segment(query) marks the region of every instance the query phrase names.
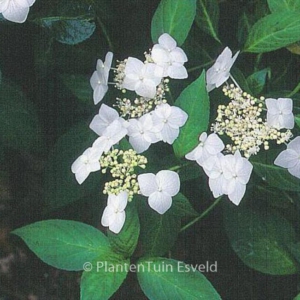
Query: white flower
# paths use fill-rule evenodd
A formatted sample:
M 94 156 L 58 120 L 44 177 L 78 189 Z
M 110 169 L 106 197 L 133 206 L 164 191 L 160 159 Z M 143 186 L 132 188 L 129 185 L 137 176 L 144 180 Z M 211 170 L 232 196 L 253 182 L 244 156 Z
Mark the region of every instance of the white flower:
M 129 124 L 128 131 L 129 141 L 133 148 L 137 153 L 142 153 L 142 152 L 147 150 L 152 143 L 155 143 L 159 141 L 159 139 L 156 134 L 153 125 L 152 116 L 149 114 L 145 114 L 145 115 L 141 117 L 137 120 L 138 119 L 131 119 L 129 120 Z
M 90 147 L 84 151 L 82 155 L 77 158 L 74 162 L 71 167 L 72 172 L 75 174 L 76 181 L 80 184 L 82 184 L 91 172 L 94 172 L 100 170 L 100 165 L 99 161 L 101 156 L 103 152 L 101 149 L 93 148 L 95 147 Z
M 109 151 L 111 147 L 119 142 L 127 133 L 127 129 L 123 126 L 122 121 L 118 120 L 113 121 L 104 131 L 102 135 L 98 138 L 96 140 L 93 144 L 93 147 L 102 151 L 105 152 Z
M 29 11 L 29 7 L 33 5 L 35 1 L 36 0 L 1 0 L 0 3 L 0 13 L 2 13 L 3 17 L 8 20 L 13 22 L 20 23 L 24 23 L 27 18 Z
M 102 100 L 108 89 L 108 79 L 113 57 L 113 53 L 109 51 L 106 55 L 104 64 L 102 60 L 98 59 L 97 61 L 96 70 L 92 75 L 90 79 L 90 84 L 94 91 L 93 94 L 94 104 L 98 103 Z
M 161 104 L 157 106 L 152 115 L 153 124 L 158 131 L 158 135 L 161 140 L 170 144 L 172 144 L 179 135 L 179 128 L 184 125 L 188 117 L 188 115 L 181 109 L 175 106 L 171 106 L 166 103 L 165 104 Z
M 89 126 L 92 130 L 100 136 L 101 136 L 106 129 L 113 121 L 118 120 L 122 123 L 124 127 L 127 127 L 127 122 L 122 118 L 121 118 L 116 110 L 104 104 L 103 103 L 100 107 L 98 115 L 95 116 Z
M 186 158 L 190 160 L 196 160 L 199 165 L 202 166 L 205 161 L 206 160 L 211 156 L 217 155 L 219 153 L 225 148 L 224 144 L 217 134 L 213 133 L 208 136 L 206 132 L 204 132 L 200 135 L 199 140 L 200 142 L 198 146 L 193 150 L 189 153 L 185 155 Z
M 216 198 L 226 193 L 226 182 L 225 178 L 223 174 L 223 170 L 221 161 L 224 159 L 224 155 L 221 153 L 216 154 L 218 155 L 214 155 L 209 157 L 205 160 L 203 164 L 203 168 L 206 174 L 208 175 L 209 179 L 209 185 L 210 189 L 212 192 L 214 197 Z
M 178 174 L 175 172 L 167 170 L 162 170 L 155 175 L 151 173 L 144 174 L 138 175 L 138 181 L 140 189 L 141 194 L 148 197 L 149 206 L 160 214 L 164 214 L 172 205 L 172 197 L 176 195 L 179 191 L 180 187 L 180 180 Z
M 230 70 L 236 59 L 239 53 L 239 50 L 232 58 L 232 52 L 227 46 L 223 51 L 218 57 L 215 63 L 212 67 L 208 69 L 206 73 L 207 91 L 209 92 L 215 88 L 220 86 L 221 85 L 229 78 L 230 74 Z
M 156 73 L 157 68 L 155 64 L 151 63 L 147 63 L 145 64 L 141 61 L 133 57 L 129 57 L 126 63 L 126 66 L 124 71 L 125 75 L 122 85 L 122 87 L 129 90 L 134 91 L 139 95 L 143 97 L 150 98 L 154 98 L 156 94 L 156 86 L 161 82 L 162 76 L 157 76 Z
M 269 98 L 265 100 L 265 101 L 267 109 L 267 123 L 268 125 L 276 128 L 277 129 L 283 129 L 281 128 L 292 129 L 294 126 L 294 117 L 292 111 L 293 107 L 293 103 L 292 99 L 288 98 L 278 98 L 277 100 L 272 98 Z
M 163 75 L 164 77 L 168 76 L 175 79 L 183 79 L 188 77 L 186 69 L 183 65 L 188 61 L 187 57 L 185 53 L 181 48 L 177 47 L 176 42 L 169 34 L 165 33 L 160 36 L 158 40 L 159 44 L 155 44 L 151 52 L 151 57 L 154 62 L 159 66 L 163 67 L 164 71 Z
M 108 226 L 110 230 L 116 234 L 120 232 L 125 222 L 126 216 L 125 211 L 124 211 L 127 205 L 128 196 L 127 192 L 123 191 L 116 195 L 111 194 L 108 196 L 108 200 L 106 208 L 104 210 L 101 220 L 101 224 L 104 226 Z
M 248 184 L 253 167 L 252 165 L 246 158 L 242 157 L 239 151 L 235 151 L 234 155 L 230 154 L 225 156 L 221 159 L 221 163 L 223 172 L 223 175 L 225 179 L 225 185 L 223 185 L 224 189 L 224 194 L 227 194 L 229 198 L 234 204 L 238 205 L 243 197 L 245 193 L 246 187 L 247 182 Z
M 287 149 L 281 152 L 277 157 L 274 162 L 274 164 L 284 168 L 287 168 L 289 173 L 294 176 L 300 179 L 300 137 L 298 136 L 287 145 Z

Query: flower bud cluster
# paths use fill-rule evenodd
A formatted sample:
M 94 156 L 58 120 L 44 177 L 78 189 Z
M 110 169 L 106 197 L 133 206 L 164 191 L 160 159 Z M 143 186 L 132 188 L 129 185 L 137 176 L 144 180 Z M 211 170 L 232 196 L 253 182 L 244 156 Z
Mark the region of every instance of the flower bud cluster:
M 261 116 L 264 106 L 264 98 L 257 99 L 231 84 L 230 86 L 224 86 L 223 91 L 225 95 L 231 99 L 228 105 L 219 105 L 218 108 L 216 122 L 212 126 L 211 130 L 220 135 L 226 134 L 231 139 L 232 144 L 226 144 L 226 150 L 229 152 L 234 153 L 239 149 L 244 155 L 247 158 L 258 153 L 261 147 L 268 151 L 269 147 L 269 141 L 274 140 L 278 145 L 288 141 L 292 136 L 291 130 L 287 130 L 283 132 L 267 124 L 266 120 Z
M 151 111 L 155 109 L 156 106 L 168 102 L 165 98 L 165 92 L 169 90 L 168 84 L 170 79 L 165 79 L 158 85 L 155 97 L 152 99 L 140 96 L 135 98 L 134 100 L 130 100 L 130 99 L 125 97 L 123 98 L 116 98 L 117 104 L 113 106 L 118 107 L 121 116 L 124 117 L 134 118 L 138 118 Z
M 135 173 L 135 168 L 139 167 L 143 169 L 146 167 L 147 162 L 147 158 L 141 155 L 138 155 L 134 150 L 130 149 L 125 151 L 117 149 L 113 149 L 115 150 L 110 151 L 101 157 L 100 162 L 102 169 L 102 173 L 106 173 L 109 168 L 111 175 L 114 179 L 114 180 L 105 183 L 103 194 L 111 194 L 118 195 L 122 191 L 128 192 L 128 201 L 132 200 L 133 195 L 139 193 L 139 186 L 137 180 L 137 176 Z

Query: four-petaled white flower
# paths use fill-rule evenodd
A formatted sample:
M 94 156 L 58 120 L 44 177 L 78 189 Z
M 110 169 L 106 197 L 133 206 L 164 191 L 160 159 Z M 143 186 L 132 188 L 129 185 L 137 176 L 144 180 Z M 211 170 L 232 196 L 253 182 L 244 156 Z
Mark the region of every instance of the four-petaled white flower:
M 105 209 L 104 210 L 101 220 L 101 224 L 104 226 L 108 226 L 110 230 L 116 234 L 120 232 L 125 222 L 126 217 L 125 210 L 127 203 L 128 197 L 128 193 L 124 191 L 123 191 L 116 195 L 110 194 L 108 197 L 107 205 Z
M 224 155 L 222 153 L 218 153 L 217 155 L 210 156 L 210 157 L 206 159 L 203 163 L 203 168 L 205 172 L 209 178 L 209 185 L 210 189 L 212 192 L 214 197 L 216 198 L 226 193 L 226 184 L 225 179 L 223 173 L 222 165 L 221 161 L 224 159 Z
M 227 46 L 223 51 L 218 57 L 216 61 L 212 67 L 208 69 L 206 73 L 207 91 L 209 92 L 215 88 L 220 86 L 229 78 L 230 74 L 230 70 L 236 59 L 239 53 L 239 50 L 232 58 L 232 52 Z
M 109 51 L 106 55 L 104 63 L 101 59 L 97 60 L 96 70 L 92 75 L 90 79 L 90 84 L 94 91 L 93 94 L 94 104 L 98 103 L 102 100 L 108 89 L 108 81 L 109 73 L 111 66 L 113 58 L 113 53 Z
M 298 136 L 287 145 L 287 149 L 281 152 L 277 157 L 274 162 L 274 164 L 284 168 L 287 168 L 289 173 L 294 176 L 300 179 L 300 137 Z
M 99 112 L 93 119 L 89 127 L 96 133 L 100 136 L 101 136 L 108 126 L 116 120 L 119 120 L 123 125 L 125 127 L 127 126 L 127 122 L 122 118 L 121 118 L 116 110 L 104 104 L 102 104 L 99 110 Z
M 178 175 L 175 171 L 163 170 L 156 174 L 150 173 L 142 174 L 138 176 L 138 181 L 140 189 L 141 194 L 148 197 L 149 206 L 160 214 L 164 214 L 172 205 L 172 197 L 178 193 L 180 189 L 180 180 Z
M 94 147 L 90 147 L 84 151 L 82 155 L 77 158 L 74 162 L 71 167 L 72 172 L 75 174 L 75 177 L 78 183 L 81 184 L 83 183 L 91 172 L 94 172 L 100 170 L 100 163 L 99 161 L 103 151 Z
M 277 100 L 272 98 L 269 98 L 265 100 L 265 101 L 267 109 L 267 123 L 268 125 L 276 128 L 277 129 L 283 129 L 281 128 L 292 129 L 294 126 L 294 117 L 292 111 L 293 107 L 293 103 L 292 99 L 288 98 L 278 98 Z
M 165 33 L 160 36 L 158 40 L 158 44 L 154 45 L 151 52 L 151 57 L 154 62 L 159 66 L 163 67 L 164 72 L 163 75 L 164 77 L 168 76 L 175 79 L 183 79 L 188 77 L 187 71 L 185 67 L 184 68 L 184 63 L 188 61 L 187 57 L 185 53 L 181 48 L 177 47 L 176 42 L 169 34 Z
M 178 107 L 172 106 L 166 103 L 157 106 L 152 115 L 153 124 L 158 131 L 158 135 L 161 140 L 170 144 L 172 144 L 179 135 L 179 128 L 183 126 L 187 120 L 188 116 L 183 110 Z
M 236 205 L 238 205 L 243 197 L 245 193 L 246 189 L 246 184 L 248 183 L 253 167 L 252 165 L 246 158 L 242 157 L 239 151 L 236 151 L 233 156 L 232 154 L 226 155 L 221 159 L 221 163 L 223 172 L 223 175 L 225 179 L 223 187 L 223 192 L 228 195 L 229 199 Z
M 31 7 L 35 2 L 35 0 L 1 0 L 0 3 L 0 13 L 2 13 L 3 17 L 8 20 L 14 22 L 18 23 L 22 23 L 26 21 L 29 11 L 29 7 Z
M 154 98 L 156 94 L 156 86 L 161 82 L 162 76 L 162 72 L 158 76 L 157 67 L 154 63 L 147 63 L 145 64 L 141 61 L 133 57 L 129 57 L 126 63 L 125 70 L 124 69 L 125 76 L 122 85 L 122 87 L 129 90 L 134 91 L 139 95 L 143 97 L 150 98 Z
M 141 117 L 138 119 L 130 119 L 129 122 L 129 126 L 127 129 L 128 131 L 129 141 L 133 148 L 137 153 L 142 153 L 142 152 L 147 150 L 152 143 L 155 143 L 159 141 L 159 137 L 158 139 L 156 132 L 155 134 L 155 129 L 153 126 L 152 116 L 149 114 L 145 114 L 145 115 Z
M 112 146 L 118 143 L 127 133 L 127 129 L 123 126 L 122 121 L 118 120 L 113 121 L 104 131 L 102 135 L 98 138 L 97 138 L 93 144 L 93 148 L 99 149 L 99 151 L 108 152 Z
M 208 136 L 206 132 L 204 132 L 200 135 L 199 140 L 200 142 L 198 146 L 193 150 L 189 153 L 185 155 L 186 158 L 190 160 L 196 160 L 197 163 L 201 166 L 203 166 L 203 163 L 211 156 L 217 155 L 219 153 L 225 148 L 224 144 L 217 134 L 213 133 Z

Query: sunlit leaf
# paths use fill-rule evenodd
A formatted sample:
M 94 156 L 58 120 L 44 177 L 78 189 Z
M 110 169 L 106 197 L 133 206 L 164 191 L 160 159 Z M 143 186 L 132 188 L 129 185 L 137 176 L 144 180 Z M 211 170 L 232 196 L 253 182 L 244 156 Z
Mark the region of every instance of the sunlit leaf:
M 269 15 L 257 21 L 251 29 L 248 37 L 246 42 L 244 51 L 249 52 L 261 53 L 266 52 L 272 51 L 286 46 L 300 40 L 300 20 L 298 12 L 288 11 L 282 12 L 276 12 Z
M 178 45 L 182 45 L 186 38 L 193 22 L 195 17 L 196 11 L 196 0 L 162 0 L 159 5 L 153 17 L 151 25 L 151 33 L 153 42 L 156 43 L 160 35 L 164 33 L 168 33 L 176 40 Z

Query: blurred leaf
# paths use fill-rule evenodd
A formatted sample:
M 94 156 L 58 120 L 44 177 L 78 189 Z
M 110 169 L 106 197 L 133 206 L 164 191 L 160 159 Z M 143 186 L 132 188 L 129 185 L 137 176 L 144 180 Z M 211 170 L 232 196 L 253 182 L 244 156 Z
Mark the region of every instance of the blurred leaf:
M 225 226 L 232 248 L 244 263 L 251 268 L 264 273 L 274 275 L 285 275 L 297 273 L 297 265 L 291 254 L 287 249 L 295 241 L 295 231 L 289 222 L 269 208 L 263 213 L 262 209 L 256 210 L 240 206 L 236 207 L 228 204 L 225 208 L 225 217 L 224 215 Z
M 196 23 L 199 27 L 202 30 L 210 35 L 216 40 L 220 42 L 218 35 L 219 10 L 218 2 L 217 0 L 198 0 L 197 11 L 195 19 Z
M 280 12 L 289 10 L 294 11 L 299 10 L 300 13 L 300 1 L 298 0 L 267 0 L 269 8 L 272 13 L 277 11 Z
M 288 46 L 287 45 L 287 49 L 292 53 L 295 54 L 300 55 L 300 43 L 299 41 L 297 42 L 292 44 Z
M 21 151 L 30 151 L 39 152 L 41 145 L 41 129 L 35 109 L 32 103 L 27 100 L 21 90 L 16 86 L 3 81 L 0 86 L 0 139 L 1 143 L 10 148 Z
M 68 18 L 64 19 L 61 17 L 52 17 L 48 18 L 40 19 L 42 26 L 50 30 L 52 36 L 58 41 L 65 44 L 74 45 L 84 41 L 90 37 L 94 32 L 96 27 L 95 23 L 88 20 L 81 19 L 75 18 L 74 19 Z
M 286 169 L 273 165 L 269 165 L 262 163 L 256 162 L 252 162 L 254 168 L 254 172 L 258 174 L 263 180 L 271 186 L 284 190 L 291 191 L 300 191 L 300 180 L 290 174 Z
M 188 265 L 183 262 L 164 258 L 157 257 L 153 258 L 141 259 L 138 263 L 138 270 L 142 271 L 137 272 L 138 280 L 143 291 L 149 300 L 193 300 L 203 299 L 212 300 L 221 300 L 221 298 L 211 284 L 201 272 L 192 269 L 190 265 Z
M 199 141 L 199 137 L 201 133 L 207 130 L 209 119 L 210 107 L 208 94 L 206 89 L 205 72 L 204 70 L 200 77 L 193 82 L 186 88 L 182 92 L 174 104 L 179 107 L 183 110 L 188 114 L 188 118 L 184 126 L 181 127 L 179 136 L 173 144 L 174 151 L 177 156 L 181 157 L 188 153 L 192 150 L 198 145 Z
M 88 79 L 87 76 L 79 74 L 61 74 L 60 77 L 65 86 L 72 92 L 72 94 L 82 101 L 86 103 L 90 103 L 93 104 L 93 91 Z
M 80 286 L 81 292 L 80 300 L 105 300 L 109 299 L 116 291 L 120 286 L 126 277 L 129 269 L 130 260 L 121 260 L 121 259 L 117 261 L 108 259 L 104 261 L 100 259 L 91 264 L 92 268 L 91 271 L 84 271 L 82 275 Z
M 194 209 L 187 198 L 183 195 L 184 194 L 179 193 L 177 195 L 173 197 L 173 201 L 171 211 L 174 215 L 177 215 L 181 217 L 195 217 L 199 215 Z
M 114 233 L 108 230 L 107 233 L 108 238 L 113 250 L 117 253 L 121 254 L 126 258 L 130 257 L 133 253 L 136 247 L 138 240 L 140 231 L 140 227 L 139 218 L 135 206 L 131 203 L 129 203 L 126 208 L 126 220 L 124 225 L 121 231 L 117 234 Z
M 299 294 L 292 300 L 300 300 L 300 294 Z
M 176 41 L 179 47 L 183 44 L 186 39 L 195 17 L 196 13 L 196 0 L 161 0 L 161 1 L 153 17 L 151 25 L 151 32 L 152 40 L 155 44 L 157 42 L 160 35 L 164 33 L 169 33 Z
M 300 114 L 299 114 L 294 116 L 295 122 L 300 129 Z
M 106 236 L 95 228 L 86 224 L 74 221 L 60 220 L 47 220 L 34 223 L 15 230 L 12 233 L 17 235 L 22 238 L 31 250 L 42 260 L 46 263 L 54 267 L 61 269 L 73 271 L 82 270 L 85 262 L 90 261 L 100 256 L 110 257 L 111 249 Z
M 260 53 L 272 51 L 286 46 L 300 40 L 300 20 L 298 12 L 288 11 L 283 12 L 276 12 L 269 15 L 261 19 L 255 23 L 250 32 L 246 42 L 244 51 L 249 52 Z
M 47 206 L 47 210 L 52 210 L 61 207 L 78 200 L 85 196 L 95 193 L 99 188 L 101 172 L 97 172 L 91 173 L 85 182 L 81 185 L 78 184 L 73 173 L 71 171 L 71 165 L 87 148 L 91 146 L 92 142 L 96 139 L 96 135 L 90 130 L 87 124 L 83 123 L 75 126 L 65 134 L 60 137 L 49 155 L 45 170 L 45 198 Z
M 175 208 L 172 206 L 167 212 L 162 215 L 151 209 L 146 202 L 147 201 L 145 197 L 140 197 L 136 200 L 140 202 L 138 207 L 141 226 L 140 240 L 142 248 L 144 255 L 162 255 L 166 253 L 174 244 L 177 238 L 178 234 L 180 230 L 181 222 L 177 215 L 171 211 Z
M 237 33 L 237 37 L 239 42 L 239 44 L 244 44 L 249 33 L 251 29 L 251 28 L 255 22 L 255 17 L 251 14 L 247 14 L 245 11 L 241 16 L 238 23 Z
M 251 91 L 254 95 L 257 95 L 261 93 L 265 85 L 266 81 L 267 75 L 270 74 L 270 70 L 269 68 L 265 68 L 265 69 L 258 71 L 252 74 L 248 77 L 247 78 L 247 83 Z

